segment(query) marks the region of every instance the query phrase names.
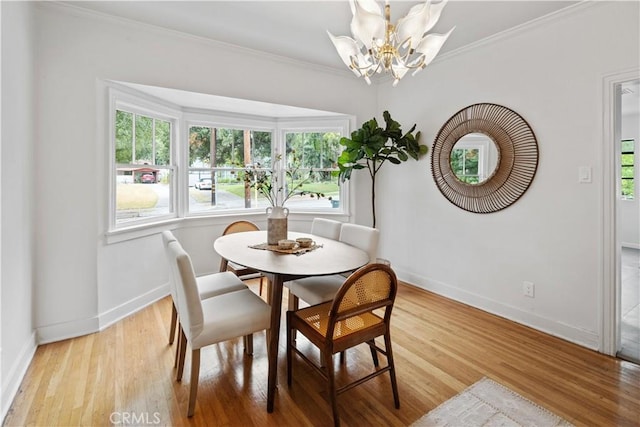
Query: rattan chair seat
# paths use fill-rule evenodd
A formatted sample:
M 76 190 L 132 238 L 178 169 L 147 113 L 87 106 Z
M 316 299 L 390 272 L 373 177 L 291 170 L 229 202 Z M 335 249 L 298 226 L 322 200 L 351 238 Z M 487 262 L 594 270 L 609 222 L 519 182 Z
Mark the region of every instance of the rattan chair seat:
M 353 316 L 337 322 L 334 330 L 333 339 L 341 338 L 353 333 L 362 331 L 364 329 L 382 324 L 384 319 L 370 312 L 367 312 L 360 315 Z M 332 305 L 332 301 L 301 309 L 297 312 L 297 316 L 303 319 L 306 323 L 317 331 L 322 337 L 326 337 L 329 318 L 329 313 Z

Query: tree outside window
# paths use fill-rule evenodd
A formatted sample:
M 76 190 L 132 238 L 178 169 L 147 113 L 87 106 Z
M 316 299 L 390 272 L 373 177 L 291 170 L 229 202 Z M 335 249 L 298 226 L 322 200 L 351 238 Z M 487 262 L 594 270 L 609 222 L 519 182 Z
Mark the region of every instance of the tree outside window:
M 295 170 L 297 175 L 293 177 L 293 185 L 306 179 L 300 190 L 308 194 L 292 196 L 288 202 L 288 206 L 295 206 L 299 208 L 332 207 L 338 207 L 340 188 L 337 173 L 337 160 L 342 150 L 339 142 L 342 136 L 339 132 L 285 132 L 286 163 L 285 168 L 289 171 Z M 312 196 L 312 194 L 324 194 L 323 198 Z
M 164 216 L 172 213 L 171 194 L 170 182 L 172 169 L 170 164 L 171 156 L 171 122 L 161 119 L 117 108 L 115 112 L 115 152 L 116 174 L 115 207 L 115 224 L 118 225 L 142 219 Z
M 266 169 L 271 168 L 272 139 L 272 132 L 246 129 L 219 128 L 204 126 L 190 126 L 189 134 L 189 211 L 201 213 L 208 211 L 217 211 L 229 209 L 239 209 L 266 206 L 260 198 L 245 185 L 243 174 L 245 165 L 257 163 Z
M 451 152 L 450 162 L 452 170 L 458 179 L 466 183 L 473 184 L 479 183 L 479 148 L 454 148 Z

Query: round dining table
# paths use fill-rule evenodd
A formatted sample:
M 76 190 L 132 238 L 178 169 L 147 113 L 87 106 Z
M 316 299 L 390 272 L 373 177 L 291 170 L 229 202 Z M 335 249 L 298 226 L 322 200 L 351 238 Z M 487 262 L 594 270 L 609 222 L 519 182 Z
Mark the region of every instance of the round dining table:
M 368 263 L 370 258 L 365 251 L 342 242 L 306 233 L 288 232 L 288 239 L 294 240 L 299 237 L 311 237 L 315 243 L 309 250 L 296 254 L 279 252 L 267 249 L 257 249 L 250 247 L 267 243 L 267 231 L 250 231 L 228 234 L 217 238 L 214 243 L 214 249 L 223 259 L 262 272 L 270 281 L 270 294 L 267 299 L 271 306 L 271 318 L 270 329 L 268 335 L 268 381 L 267 412 L 273 412 L 276 386 L 279 337 L 283 288 L 284 282 L 305 277 L 329 275 L 353 271 Z

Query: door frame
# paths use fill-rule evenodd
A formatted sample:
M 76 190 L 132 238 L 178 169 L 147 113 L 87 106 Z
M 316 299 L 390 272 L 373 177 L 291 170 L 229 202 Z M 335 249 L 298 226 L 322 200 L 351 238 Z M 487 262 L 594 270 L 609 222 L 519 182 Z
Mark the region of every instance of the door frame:
M 619 221 L 619 212 L 617 208 L 618 190 L 617 176 L 619 160 L 617 155 L 618 141 L 621 137 L 620 133 L 621 113 L 620 108 L 621 84 L 633 80 L 640 79 L 640 67 L 603 76 L 602 96 L 603 114 L 603 131 L 601 148 L 602 162 L 602 179 L 601 204 L 602 208 L 600 242 L 601 273 L 599 278 L 602 304 L 599 311 L 600 337 L 599 351 L 615 357 L 620 345 L 620 328 L 621 314 L 620 305 L 621 283 L 620 271 L 621 267 L 621 255 L 620 244 L 617 231 L 617 225 Z

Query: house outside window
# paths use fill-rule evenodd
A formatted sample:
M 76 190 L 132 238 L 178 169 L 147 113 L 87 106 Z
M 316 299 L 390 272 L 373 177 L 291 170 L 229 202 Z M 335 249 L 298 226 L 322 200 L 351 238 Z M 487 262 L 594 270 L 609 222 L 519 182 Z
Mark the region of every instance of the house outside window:
M 633 200 L 635 195 L 635 165 L 636 163 L 635 140 L 631 139 L 621 140 L 621 161 L 620 165 L 621 189 L 621 198 L 627 200 Z
M 137 222 L 148 222 L 158 218 L 171 217 L 175 211 L 171 184 L 174 168 L 171 163 L 172 137 L 172 120 L 126 107 L 118 106 L 114 113 L 114 155 L 115 171 L 113 220 L 115 227 Z

